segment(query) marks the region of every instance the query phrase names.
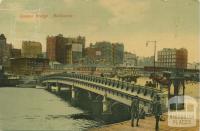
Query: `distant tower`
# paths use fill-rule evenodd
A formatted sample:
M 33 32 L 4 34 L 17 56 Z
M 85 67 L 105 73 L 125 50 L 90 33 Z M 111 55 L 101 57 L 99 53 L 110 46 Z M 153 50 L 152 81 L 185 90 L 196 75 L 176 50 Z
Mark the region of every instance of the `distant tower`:
M 3 59 L 5 54 L 4 53 L 6 46 L 6 38 L 4 34 L 1 34 L 0 37 L 0 65 L 3 65 Z

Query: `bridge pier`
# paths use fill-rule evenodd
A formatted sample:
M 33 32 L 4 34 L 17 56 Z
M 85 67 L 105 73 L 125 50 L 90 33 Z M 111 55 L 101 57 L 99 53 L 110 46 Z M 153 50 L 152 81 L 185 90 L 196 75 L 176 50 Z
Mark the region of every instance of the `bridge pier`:
M 71 90 L 71 104 L 74 106 L 76 106 L 78 101 L 77 94 L 75 93 L 77 93 L 74 87 L 74 85 L 72 85 Z
M 61 87 L 58 83 L 57 81 L 56 84 L 56 92 L 60 92 L 61 88 Z
M 95 116 L 101 116 L 102 110 L 102 102 L 97 100 L 93 100 L 92 103 L 92 114 Z
M 104 119 L 108 119 L 106 118 L 108 117 L 112 114 L 111 111 L 111 106 L 110 102 L 111 103 L 108 99 L 106 95 L 102 96 L 104 97 L 100 96 L 102 97 L 97 96 L 97 98 L 101 98 L 102 99 L 97 99 L 92 101 L 92 109 L 91 107 L 93 115 L 98 116 L 99 116 Z
M 102 107 L 103 105 L 102 110 L 103 108 L 102 113 L 106 113 L 111 112 L 110 108 L 110 104 L 109 100 L 108 100 L 106 95 L 103 96 Z

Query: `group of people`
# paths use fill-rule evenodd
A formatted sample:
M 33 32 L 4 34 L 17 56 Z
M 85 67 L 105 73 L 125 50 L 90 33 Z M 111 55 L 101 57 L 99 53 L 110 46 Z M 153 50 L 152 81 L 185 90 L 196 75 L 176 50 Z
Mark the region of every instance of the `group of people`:
M 146 114 L 143 107 L 140 109 L 139 103 L 139 99 L 137 95 L 132 101 L 131 108 L 131 126 L 134 127 L 134 119 L 136 119 L 136 126 L 139 126 L 139 119 L 143 119 L 145 118 L 145 114 Z M 155 100 L 152 103 L 152 113 L 154 114 L 156 121 L 155 130 L 158 131 L 159 131 L 159 123 L 160 117 L 162 114 L 161 104 L 160 101 L 160 97 L 157 95 Z
M 150 81 L 146 81 L 145 86 L 153 87 L 157 86 L 152 82 Z

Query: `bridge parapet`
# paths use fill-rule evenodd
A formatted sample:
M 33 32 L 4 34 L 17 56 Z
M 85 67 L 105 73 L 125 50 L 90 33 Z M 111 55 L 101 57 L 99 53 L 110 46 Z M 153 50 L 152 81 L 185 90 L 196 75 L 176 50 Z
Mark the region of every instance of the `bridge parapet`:
M 73 73 L 59 73 L 57 74 L 46 76 L 43 78 L 42 78 L 43 80 L 48 79 L 58 79 L 58 77 L 68 77 L 72 78 L 79 79 L 83 80 L 100 84 L 107 86 L 110 86 L 115 88 L 132 92 L 132 93 L 135 92 L 138 94 L 143 94 L 145 96 L 151 96 L 149 97 L 153 98 L 153 96 L 159 93 L 162 93 L 159 90 L 151 87 L 147 87 L 133 84 L 129 82 L 125 82 L 117 80 L 114 80 L 103 77 L 99 77 L 90 75 L 86 75 Z
M 131 104 L 132 99 L 136 96 L 138 96 L 141 101 L 144 105 L 150 105 L 150 104 L 154 98 L 154 96 L 158 94 L 162 94 L 160 90 L 150 87 L 142 86 L 130 83 L 131 82 L 125 82 L 117 80 L 115 80 L 103 77 L 99 77 L 90 75 L 79 74 L 73 73 L 60 73 L 58 74 L 45 76 L 40 78 L 41 83 L 60 83 L 66 85 L 74 86 L 74 88 L 80 88 L 103 96 L 107 93 L 107 97 L 114 100 L 130 106 Z M 162 105 L 166 105 L 165 103 Z

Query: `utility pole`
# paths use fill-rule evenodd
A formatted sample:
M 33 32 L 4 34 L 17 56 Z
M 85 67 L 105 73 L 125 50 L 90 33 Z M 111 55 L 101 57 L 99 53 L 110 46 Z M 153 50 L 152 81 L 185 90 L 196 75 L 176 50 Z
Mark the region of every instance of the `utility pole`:
M 156 56 L 156 45 L 157 41 L 146 41 L 146 45 L 147 47 L 149 43 L 154 43 L 154 70 L 153 68 L 154 74 L 154 78 L 155 76 L 155 68 Z

